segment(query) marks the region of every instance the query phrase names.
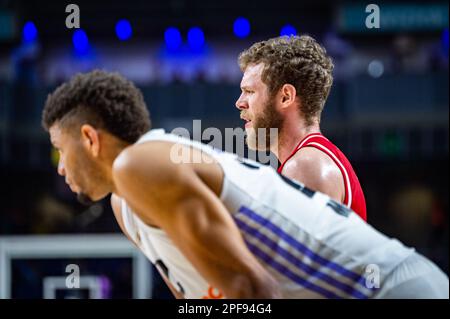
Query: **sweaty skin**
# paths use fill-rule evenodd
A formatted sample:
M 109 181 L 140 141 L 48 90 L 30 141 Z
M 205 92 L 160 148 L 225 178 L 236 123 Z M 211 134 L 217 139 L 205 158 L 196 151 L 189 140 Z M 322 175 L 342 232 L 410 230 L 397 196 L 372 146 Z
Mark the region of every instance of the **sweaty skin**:
M 113 163 L 113 178 L 116 190 L 112 200 L 114 211 L 122 229 L 124 229 L 115 196 L 123 198 L 138 216 L 147 224 L 164 230 L 174 243 L 205 279 L 213 286 L 221 290 L 227 298 L 276 298 L 281 297 L 277 283 L 252 254 L 248 249 L 230 214 L 218 197 L 220 193 L 224 176 L 220 165 L 209 158 L 208 163 L 195 163 L 177 164 L 171 160 L 170 153 L 173 143 L 165 142 L 148 142 L 127 147 Z
M 282 174 L 290 178 L 301 182 L 307 187 L 326 194 L 337 201 L 343 203 L 345 198 L 345 186 L 343 177 L 341 172 L 337 166 L 329 156 L 321 151 L 311 147 L 304 147 L 297 152 L 285 165 L 283 169 Z

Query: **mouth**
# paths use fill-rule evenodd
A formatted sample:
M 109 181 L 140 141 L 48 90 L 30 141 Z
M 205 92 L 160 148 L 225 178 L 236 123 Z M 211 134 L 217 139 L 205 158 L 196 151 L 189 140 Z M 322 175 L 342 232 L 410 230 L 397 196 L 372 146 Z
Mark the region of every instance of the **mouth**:
M 252 122 L 251 120 L 241 116 L 241 120 L 242 118 L 245 122 L 245 128 L 247 128 L 251 126 L 251 122 Z

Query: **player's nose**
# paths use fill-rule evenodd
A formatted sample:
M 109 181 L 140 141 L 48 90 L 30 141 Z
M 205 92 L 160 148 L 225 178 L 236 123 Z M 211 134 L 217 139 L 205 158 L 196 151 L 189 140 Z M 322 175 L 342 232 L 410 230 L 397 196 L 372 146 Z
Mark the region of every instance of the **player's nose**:
M 237 100 L 235 104 L 236 108 L 240 110 L 245 109 L 249 108 L 248 107 L 247 103 L 244 100 L 242 96 L 242 93 L 241 95 Z

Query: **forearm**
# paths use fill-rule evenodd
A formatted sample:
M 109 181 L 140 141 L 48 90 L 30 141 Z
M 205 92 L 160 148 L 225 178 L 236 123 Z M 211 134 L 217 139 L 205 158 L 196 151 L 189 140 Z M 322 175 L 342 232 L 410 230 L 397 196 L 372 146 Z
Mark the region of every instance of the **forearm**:
M 176 208 L 181 210 L 177 215 L 177 220 L 171 222 L 172 229 L 168 229 L 175 242 L 191 261 L 197 269 L 211 285 L 222 291 L 227 298 L 275 298 L 280 297 L 278 284 L 247 248 L 242 236 L 228 211 L 216 214 L 225 208 L 215 200 L 201 199 L 191 199 L 185 201 Z M 177 223 L 181 227 L 176 227 Z

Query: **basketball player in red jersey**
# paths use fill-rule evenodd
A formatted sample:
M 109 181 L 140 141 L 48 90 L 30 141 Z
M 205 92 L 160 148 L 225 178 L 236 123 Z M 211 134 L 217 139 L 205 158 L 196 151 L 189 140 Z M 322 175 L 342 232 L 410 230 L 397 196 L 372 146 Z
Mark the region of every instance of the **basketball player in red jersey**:
M 334 66 L 326 51 L 310 36 L 292 36 L 290 37 L 279 37 L 256 43 L 239 55 L 239 65 L 244 74 L 241 83 L 242 92 L 236 103 L 237 108 L 241 111 L 241 118 L 246 121 L 247 143 L 250 149 L 265 150 L 270 149 L 280 161 L 279 173 L 303 183 L 308 187 L 319 191 L 344 204 L 353 210 L 366 221 L 366 205 L 364 195 L 356 174 L 347 158 L 331 141 L 321 134 L 320 127 L 321 113 L 333 83 L 332 71 Z M 258 139 L 258 129 L 278 128 L 278 140 L 271 139 L 267 129 L 265 139 Z

